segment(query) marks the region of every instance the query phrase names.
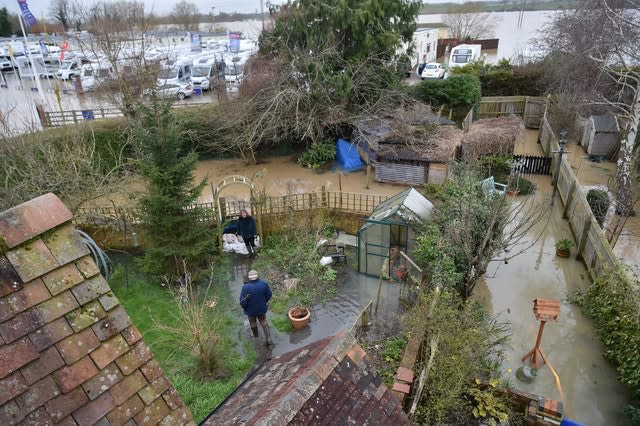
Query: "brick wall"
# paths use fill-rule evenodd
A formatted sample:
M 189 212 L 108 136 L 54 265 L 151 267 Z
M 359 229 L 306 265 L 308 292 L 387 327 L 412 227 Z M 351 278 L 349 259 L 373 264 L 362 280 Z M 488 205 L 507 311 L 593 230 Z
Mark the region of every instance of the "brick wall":
M 0 213 L 0 425 L 125 425 L 171 425 L 194 424 L 191 415 L 153 357 L 151 351 L 102 276 L 71 224 L 72 214 L 54 194 L 47 194 L 16 207 Z

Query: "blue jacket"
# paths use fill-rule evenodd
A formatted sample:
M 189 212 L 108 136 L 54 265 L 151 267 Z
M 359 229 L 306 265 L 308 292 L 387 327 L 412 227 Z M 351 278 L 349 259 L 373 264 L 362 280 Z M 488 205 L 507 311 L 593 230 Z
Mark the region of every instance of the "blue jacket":
M 244 310 L 245 314 L 249 316 L 257 316 L 266 314 L 268 309 L 267 302 L 272 298 L 272 292 L 268 284 L 264 281 L 260 279 L 247 282 L 243 286 L 240 295 L 240 304 Z

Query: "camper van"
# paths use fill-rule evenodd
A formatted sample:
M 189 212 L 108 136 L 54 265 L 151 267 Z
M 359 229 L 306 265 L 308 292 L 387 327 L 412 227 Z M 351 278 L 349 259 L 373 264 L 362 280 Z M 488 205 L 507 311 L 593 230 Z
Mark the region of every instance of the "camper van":
M 81 68 L 80 63 L 75 60 L 66 60 L 61 63 L 59 68 L 56 73 L 56 78 L 63 80 L 68 80 L 80 74 Z
M 208 57 L 195 60 L 191 73 L 191 81 L 194 87 L 198 88 L 199 87 L 204 91 L 211 89 L 215 80 L 224 78 L 225 63 L 222 58 Z
M 157 85 L 163 85 L 171 83 L 182 83 L 191 81 L 192 61 L 186 60 L 179 60 L 158 72 Z
M 44 73 L 40 74 L 40 78 L 51 78 L 55 76 L 60 68 L 62 64 L 59 58 L 52 56 L 47 56 L 49 57 L 43 58 L 43 62 L 45 67 Z
M 225 60 L 226 64 L 225 71 L 225 80 L 227 83 L 238 84 L 242 81 L 244 74 L 244 67 L 248 59 L 248 56 L 234 56 L 229 60 Z
M 81 66 L 80 75 L 82 88 L 87 91 L 95 89 L 101 83 L 112 78 L 113 76 L 113 70 L 110 64 L 98 62 L 90 62 Z
M 0 71 L 10 70 L 13 69 L 13 62 L 11 58 L 8 54 L 4 52 L 0 52 Z
M 481 45 L 477 44 L 463 44 L 452 48 L 450 55 L 449 64 L 449 68 L 464 66 L 472 62 L 480 59 L 481 49 Z

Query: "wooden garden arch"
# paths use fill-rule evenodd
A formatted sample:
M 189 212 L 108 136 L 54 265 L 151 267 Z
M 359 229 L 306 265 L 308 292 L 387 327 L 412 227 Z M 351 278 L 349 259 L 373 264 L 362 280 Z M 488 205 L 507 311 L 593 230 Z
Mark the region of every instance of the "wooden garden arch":
M 262 229 L 260 209 L 255 203 L 256 199 L 256 189 L 254 183 L 247 177 L 240 175 L 231 175 L 223 178 L 217 185 L 214 192 L 214 201 L 218 219 L 218 223 L 222 226 L 223 219 L 222 216 L 222 212 L 220 202 L 220 195 L 225 188 L 234 184 L 242 184 L 248 186 L 250 190 L 250 203 L 254 209 L 253 214 L 256 218 L 256 222 L 258 233 L 261 233 Z

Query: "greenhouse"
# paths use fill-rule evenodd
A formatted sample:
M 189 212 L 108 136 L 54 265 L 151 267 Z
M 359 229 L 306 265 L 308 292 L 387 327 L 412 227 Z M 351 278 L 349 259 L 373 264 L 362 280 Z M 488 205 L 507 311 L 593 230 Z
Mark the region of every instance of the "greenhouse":
M 414 188 L 409 188 L 385 201 L 377 206 L 358 231 L 358 268 L 359 272 L 375 276 L 390 276 L 394 271 L 394 267 L 398 265 L 401 251 L 411 256 L 414 249 L 417 230 L 427 222 L 432 216 L 434 207 L 432 203 Z

